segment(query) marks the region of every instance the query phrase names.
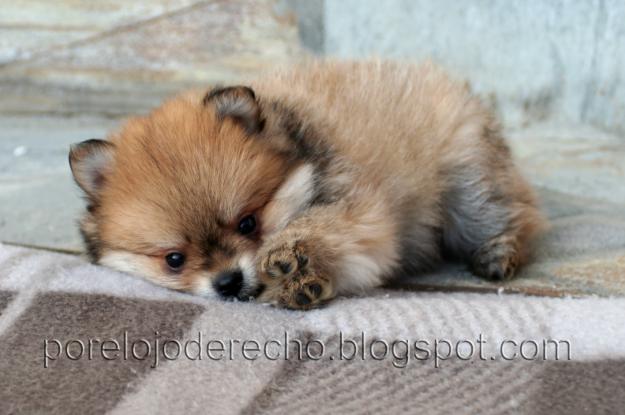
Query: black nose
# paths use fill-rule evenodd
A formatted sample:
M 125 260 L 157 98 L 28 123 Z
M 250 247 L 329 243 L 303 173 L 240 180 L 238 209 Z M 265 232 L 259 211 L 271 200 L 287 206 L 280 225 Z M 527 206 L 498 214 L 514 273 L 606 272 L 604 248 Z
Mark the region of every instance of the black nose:
M 243 273 L 239 270 L 230 270 L 219 273 L 213 285 L 215 289 L 221 296 L 226 298 L 231 297 L 236 297 L 240 292 L 242 288 L 243 282 Z

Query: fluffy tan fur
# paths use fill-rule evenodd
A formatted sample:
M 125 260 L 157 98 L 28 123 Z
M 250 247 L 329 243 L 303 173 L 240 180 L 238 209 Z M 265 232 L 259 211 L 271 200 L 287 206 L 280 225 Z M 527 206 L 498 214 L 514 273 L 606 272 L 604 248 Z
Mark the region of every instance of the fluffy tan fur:
M 248 88 L 239 87 L 190 92 L 172 99 L 146 117 L 133 118 L 107 141 L 75 146 L 70 155 L 75 178 L 88 196 L 89 208 L 82 220 L 82 231 L 94 261 L 137 274 L 172 288 L 211 296 L 223 271 L 241 270 L 243 277 L 238 298 L 259 294 L 259 299 L 294 308 L 311 308 L 338 295 L 378 286 L 401 270 L 429 268 L 445 255 L 465 260 L 476 273 L 487 278 L 508 279 L 527 258 L 531 241 L 544 225 L 534 195 L 514 165 L 495 118 L 463 84 L 452 80 L 432 64 L 419 65 L 375 62 L 315 62 L 254 80 Z M 242 235 L 236 230 L 240 219 L 252 213 L 258 226 L 252 235 Z M 185 254 L 184 268 L 173 272 L 163 259 L 171 251 Z

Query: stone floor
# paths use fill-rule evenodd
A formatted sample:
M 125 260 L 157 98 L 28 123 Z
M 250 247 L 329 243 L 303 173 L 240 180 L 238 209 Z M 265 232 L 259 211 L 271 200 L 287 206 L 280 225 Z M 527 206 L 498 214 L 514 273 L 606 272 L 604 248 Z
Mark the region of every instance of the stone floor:
M 42 117 L 14 117 L 0 118 L 0 130 L 2 134 L 0 141 L 0 240 L 74 251 L 80 251 L 80 242 L 75 223 L 76 218 L 81 208 L 82 203 L 78 189 L 74 186 L 67 160 L 69 145 L 85 139 L 104 136 L 107 130 L 114 128 L 117 122 L 111 119 L 90 117 L 86 118 L 54 118 Z
M 491 284 L 477 279 L 460 266 L 450 265 L 440 272 L 416 278 L 406 278 L 399 286 L 420 289 L 502 290 L 544 295 L 625 295 L 625 140 L 587 127 L 573 127 L 547 123 L 509 132 L 511 146 L 525 174 L 538 187 L 545 212 L 549 217 L 553 228 L 539 242 L 535 260 L 518 279 L 504 285 Z M 42 116 L 20 117 L 0 117 L 0 241 L 55 249 L 79 253 L 82 249 L 75 222 L 82 207 L 80 193 L 73 183 L 67 162 L 67 151 L 71 143 L 94 137 L 102 137 L 119 124 L 120 120 L 102 117 L 60 117 Z

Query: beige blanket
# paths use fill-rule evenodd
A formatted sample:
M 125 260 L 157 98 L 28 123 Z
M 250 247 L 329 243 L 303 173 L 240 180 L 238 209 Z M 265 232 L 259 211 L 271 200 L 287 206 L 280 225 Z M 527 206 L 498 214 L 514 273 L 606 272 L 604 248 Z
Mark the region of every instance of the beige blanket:
M 286 311 L 254 303 L 231 303 L 211 301 L 168 291 L 129 276 L 89 264 L 79 257 L 0 245 L 0 413 L 193 413 L 438 413 L 616 414 L 625 411 L 625 299 L 587 298 L 544 298 L 503 294 L 476 294 L 380 290 L 367 297 L 340 299 L 324 309 L 307 312 Z

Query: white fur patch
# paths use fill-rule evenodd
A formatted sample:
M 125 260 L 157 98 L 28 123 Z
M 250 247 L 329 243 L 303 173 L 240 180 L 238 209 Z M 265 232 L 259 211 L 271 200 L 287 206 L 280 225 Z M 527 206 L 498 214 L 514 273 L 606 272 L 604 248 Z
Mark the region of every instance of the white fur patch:
M 154 272 L 154 265 L 151 260 L 143 255 L 136 254 L 126 251 L 116 250 L 106 252 L 99 261 L 100 264 L 107 266 L 116 270 L 140 276 L 152 275 Z
M 161 286 L 172 289 L 179 289 L 181 288 L 174 278 L 168 275 L 163 274 L 161 267 L 154 259 L 146 256 L 125 251 L 117 250 L 105 253 L 99 261 L 100 264 L 114 269 L 123 272 L 141 277 Z M 191 290 L 195 294 L 207 298 L 218 298 L 217 294 L 214 290 L 211 283 L 212 279 L 210 273 L 206 272 L 201 275 L 196 275 L 193 281 L 194 285 Z
M 358 293 L 377 286 L 381 285 L 383 281 L 382 277 L 384 270 L 376 260 L 368 255 L 360 254 L 351 254 L 344 257 L 341 264 L 339 273 L 336 279 L 338 293 L 343 294 Z
M 246 253 L 241 256 L 238 261 L 238 265 L 243 275 L 243 291 L 251 291 L 255 289 L 258 284 L 258 280 L 255 267 L 254 258 L 252 254 Z
M 314 196 L 314 167 L 310 164 L 304 164 L 296 169 L 286 180 L 277 192 L 267 209 L 264 219 L 264 223 L 267 231 L 271 233 L 280 231 L 286 227 L 288 223 L 306 208 Z
M 213 287 L 212 280 L 208 275 L 204 278 L 196 278 L 194 281 L 193 293 L 202 297 L 207 298 L 215 299 L 219 298 Z

